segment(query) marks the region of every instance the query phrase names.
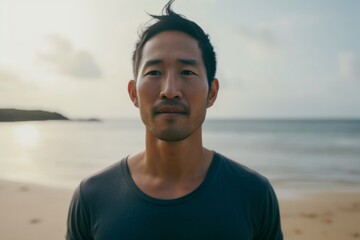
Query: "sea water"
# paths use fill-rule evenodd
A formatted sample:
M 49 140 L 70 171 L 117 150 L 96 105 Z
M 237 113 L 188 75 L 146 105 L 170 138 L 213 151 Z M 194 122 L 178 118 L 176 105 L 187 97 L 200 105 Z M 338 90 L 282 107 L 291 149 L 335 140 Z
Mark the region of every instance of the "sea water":
M 268 178 L 278 192 L 301 191 L 360 191 L 360 120 L 220 120 L 210 119 L 205 122 L 203 129 L 203 141 L 205 146 L 251 168 Z M 61 121 L 22 122 L 0 123 L 0 178 L 4 179 L 73 188 L 84 178 L 120 160 L 124 157 L 142 150 L 145 146 L 144 139 L 144 128 L 140 120 L 104 120 L 99 122 Z

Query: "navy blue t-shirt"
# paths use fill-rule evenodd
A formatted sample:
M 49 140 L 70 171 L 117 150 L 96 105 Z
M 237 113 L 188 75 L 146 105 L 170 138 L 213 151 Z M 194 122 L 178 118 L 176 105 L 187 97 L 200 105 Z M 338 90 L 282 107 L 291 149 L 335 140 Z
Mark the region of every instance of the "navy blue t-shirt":
M 252 240 L 256 239 L 277 240 L 283 240 L 281 228 L 278 202 L 275 194 L 268 180 L 250 169 L 219 154 L 215 153 L 206 177 L 200 186 L 192 192 L 182 197 L 170 200 L 156 199 L 143 193 L 136 185 L 131 177 L 128 167 L 126 158 L 90 178 L 83 180 L 75 192 L 69 209 L 67 237 L 68 240 L 89 240 L 93 239 L 100 240 L 152 240 L 173 240 L 198 239 Z

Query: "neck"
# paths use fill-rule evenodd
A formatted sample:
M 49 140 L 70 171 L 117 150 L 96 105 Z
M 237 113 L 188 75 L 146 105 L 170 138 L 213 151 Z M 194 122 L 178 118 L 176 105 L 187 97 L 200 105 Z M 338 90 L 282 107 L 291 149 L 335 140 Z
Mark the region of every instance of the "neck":
M 173 199 L 184 195 L 192 191 L 198 187 L 204 179 L 211 162 L 213 156 L 213 152 L 206 149 L 202 146 L 201 133 L 201 128 L 189 137 L 181 141 L 168 142 L 157 139 L 149 132 L 146 133 L 146 150 L 129 158 L 128 162 L 131 175 L 134 181 L 141 190 L 147 194 L 154 197 L 164 199 Z
M 144 153 L 143 163 L 144 168 L 148 173 L 158 177 L 175 180 L 192 176 L 197 175 L 199 170 L 203 168 L 207 163 L 210 151 L 205 149 L 202 145 L 202 134 L 201 128 L 187 138 L 181 141 L 167 142 L 154 137 L 151 133 L 147 132 L 146 135 L 146 149 Z

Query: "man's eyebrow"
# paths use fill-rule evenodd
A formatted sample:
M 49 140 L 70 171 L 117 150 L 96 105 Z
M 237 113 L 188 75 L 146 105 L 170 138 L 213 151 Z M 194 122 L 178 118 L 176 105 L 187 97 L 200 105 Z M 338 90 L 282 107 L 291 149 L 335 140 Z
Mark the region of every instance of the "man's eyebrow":
M 195 67 L 199 65 L 198 61 L 194 59 L 178 59 L 177 61 L 182 64 L 187 65 L 193 66 Z
M 196 67 L 199 66 L 199 62 L 195 59 L 178 59 L 177 62 L 184 65 L 188 65 Z M 149 59 L 151 60 L 147 60 L 144 64 L 144 67 L 147 67 L 155 65 L 163 64 L 164 62 L 163 60 L 159 59 Z
M 144 63 L 144 67 L 148 67 L 154 65 L 162 64 L 163 62 L 162 60 L 158 59 L 151 59 L 149 60 Z

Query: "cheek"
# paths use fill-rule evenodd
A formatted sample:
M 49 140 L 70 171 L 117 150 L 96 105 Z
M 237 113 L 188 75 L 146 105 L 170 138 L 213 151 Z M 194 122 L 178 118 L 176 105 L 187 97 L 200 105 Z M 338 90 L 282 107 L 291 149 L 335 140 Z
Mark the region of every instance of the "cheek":
M 208 92 L 208 87 L 207 83 L 206 85 L 201 83 L 201 84 L 190 86 L 187 91 L 189 96 L 192 96 L 192 98 L 196 99 L 199 104 L 203 102 L 205 99 L 207 102 Z
M 148 82 L 141 82 L 137 84 L 137 86 L 138 100 L 140 105 L 143 104 L 151 104 L 151 101 L 155 101 L 153 100 L 157 98 L 157 88 L 155 85 Z

